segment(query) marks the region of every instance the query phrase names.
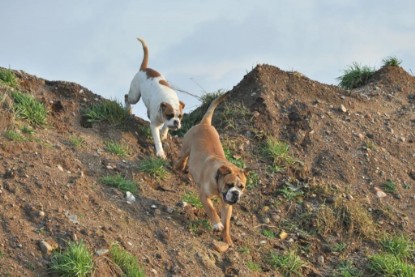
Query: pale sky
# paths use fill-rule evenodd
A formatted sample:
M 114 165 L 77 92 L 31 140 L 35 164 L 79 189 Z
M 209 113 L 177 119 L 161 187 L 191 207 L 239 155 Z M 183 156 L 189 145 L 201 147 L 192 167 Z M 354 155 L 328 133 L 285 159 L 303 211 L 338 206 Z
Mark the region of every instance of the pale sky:
M 131 80 L 138 69 L 143 55 L 142 48 L 135 37 L 143 37 L 149 46 L 150 54 L 149 66 L 162 73 L 173 86 L 197 95 L 207 92 L 232 89 L 256 64 L 270 64 L 287 71 L 295 70 L 314 80 L 328 84 L 338 84 L 336 78 L 343 74 L 343 70 L 354 62 L 378 68 L 382 65 L 382 59 L 392 55 L 403 61 L 401 66 L 412 75 L 415 71 L 415 0 L 300 0 L 296 1 L 260 0 L 256 1 L 238 0 L 185 1 L 173 0 L 146 1 L 132 0 L 113 1 L 107 0 L 73 1 L 53 0 L 14 0 L 1 2 L 0 9 L 1 38 L 0 43 L 0 66 L 24 71 L 45 79 L 75 82 L 106 98 L 123 101 L 123 95 L 128 92 Z M 186 103 L 185 113 L 199 106 L 198 100 L 179 92 L 178 97 Z M 141 102 L 132 109 L 135 114 L 147 120 L 145 108 Z

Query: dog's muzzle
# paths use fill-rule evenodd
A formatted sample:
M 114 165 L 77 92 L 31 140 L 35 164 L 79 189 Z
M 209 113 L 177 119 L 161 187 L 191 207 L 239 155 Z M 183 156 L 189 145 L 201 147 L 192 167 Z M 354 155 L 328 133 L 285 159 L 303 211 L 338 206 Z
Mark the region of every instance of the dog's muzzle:
M 181 125 L 179 120 L 174 120 L 172 125 L 167 125 L 170 130 L 176 130 L 180 129 Z
M 240 196 L 242 195 L 242 192 L 239 190 L 235 188 L 231 188 L 226 192 L 223 193 L 223 198 L 225 202 L 231 205 L 235 204 L 236 203 L 240 200 Z

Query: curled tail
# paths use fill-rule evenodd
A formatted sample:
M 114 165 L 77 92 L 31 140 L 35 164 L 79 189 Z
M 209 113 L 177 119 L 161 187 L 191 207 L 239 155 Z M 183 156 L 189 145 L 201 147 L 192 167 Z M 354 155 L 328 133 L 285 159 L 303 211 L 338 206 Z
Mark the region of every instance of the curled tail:
M 228 92 L 221 95 L 212 101 L 208 109 L 204 115 L 200 123 L 200 124 L 204 124 L 211 125 L 212 117 L 214 112 L 216 108 L 220 103 L 224 101 L 224 99 L 231 93 L 229 92 Z
M 146 42 L 141 38 L 137 38 L 138 41 L 142 43 L 144 54 L 143 59 L 140 67 L 140 71 L 141 69 L 142 71 L 146 69 L 148 65 L 148 48 Z

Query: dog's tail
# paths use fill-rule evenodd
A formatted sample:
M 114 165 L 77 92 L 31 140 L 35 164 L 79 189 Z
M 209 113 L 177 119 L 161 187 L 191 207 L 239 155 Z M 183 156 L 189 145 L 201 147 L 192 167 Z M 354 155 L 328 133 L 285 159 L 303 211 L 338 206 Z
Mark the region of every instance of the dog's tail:
M 137 38 L 138 41 L 142 43 L 144 54 L 143 59 L 140 68 L 140 70 L 145 70 L 147 68 L 148 64 L 148 48 L 146 42 L 141 38 Z
M 212 117 L 214 112 L 216 108 L 225 98 L 229 96 L 230 92 L 228 92 L 221 95 L 212 101 L 208 109 L 204 115 L 200 123 L 200 124 L 204 124 L 211 125 Z

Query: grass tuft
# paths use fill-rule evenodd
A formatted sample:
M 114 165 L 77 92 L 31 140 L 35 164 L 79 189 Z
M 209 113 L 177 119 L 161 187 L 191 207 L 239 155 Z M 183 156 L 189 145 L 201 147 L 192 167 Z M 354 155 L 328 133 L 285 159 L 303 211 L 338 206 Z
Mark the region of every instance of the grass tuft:
M 19 133 L 13 130 L 8 130 L 4 132 L 4 136 L 11 141 L 18 142 L 28 141 L 26 140 L 28 139 Z
M 92 273 L 93 267 L 93 258 L 84 243 L 82 242 L 73 242 L 69 243 L 68 247 L 61 253 L 56 252 L 52 255 L 51 259 L 51 263 L 50 267 L 52 271 L 60 276 L 65 276 L 69 277 L 76 276 L 82 277 L 84 276 L 88 276 Z
M 110 251 L 111 258 L 121 269 L 122 270 L 125 277 L 143 277 L 145 276 L 144 271 L 139 265 L 136 257 L 116 244 L 115 244 L 111 246 Z
M 151 175 L 151 177 L 164 179 L 167 175 L 168 173 L 166 168 L 167 162 L 164 160 L 160 158 L 148 158 L 146 159 L 141 161 L 141 162 L 138 167 L 139 171 L 141 171 Z
M 18 86 L 18 82 L 16 77 L 12 70 L 0 68 L 0 84 L 4 84 L 8 86 L 13 88 L 17 88 Z
M 183 195 L 182 200 L 183 201 L 190 204 L 191 205 L 196 208 L 203 208 L 203 204 L 202 204 L 198 195 L 193 192 L 189 191 Z
M 367 266 L 370 271 L 373 272 L 375 276 L 383 276 L 390 277 L 394 276 L 405 277 L 411 277 L 415 276 L 415 270 L 413 265 L 406 263 L 397 257 L 391 254 L 376 254 L 369 257 L 369 262 Z
M 124 192 L 128 191 L 135 194 L 137 191 L 137 187 L 136 183 L 130 180 L 125 179 L 124 177 L 119 174 L 116 175 L 103 177 L 99 180 L 102 184 L 117 188 L 118 189 Z
M 305 262 L 297 255 L 293 252 L 291 251 L 281 255 L 275 253 L 271 253 L 268 258 L 268 262 L 273 268 L 277 270 L 284 276 L 290 277 L 299 276 L 303 276 L 302 272 L 302 268 L 305 266 Z
M 17 91 L 10 93 L 14 103 L 13 110 L 15 117 L 26 120 L 33 126 L 44 126 L 47 122 L 47 115 L 48 113 L 46 107 L 42 103 L 38 101 L 30 94 L 24 93 Z
M 383 66 L 392 66 L 399 67 L 402 62 L 402 60 L 400 60 L 396 57 L 394 56 L 390 56 L 382 60 L 383 64 Z
M 371 68 L 367 66 L 362 66 L 355 62 L 345 70 L 344 71 L 344 75 L 341 76 L 337 78 L 340 82 L 339 81 L 339 86 L 344 89 L 352 89 L 363 86 L 363 85 L 367 84 L 368 80 L 372 77 L 374 73 L 374 69 Z
M 386 235 L 381 239 L 380 243 L 384 251 L 397 257 L 402 259 L 406 259 L 412 257 L 415 252 L 415 244 L 411 240 L 406 237 L 402 235 L 390 236 L 392 235 Z
M 114 141 L 107 141 L 104 143 L 105 149 L 106 151 L 120 157 L 124 157 L 128 155 L 128 148 Z
M 266 140 L 264 144 L 262 144 L 261 148 L 261 152 L 264 157 L 271 160 L 274 168 L 281 169 L 281 170 L 285 168 L 294 164 L 297 162 L 289 153 L 289 144 L 281 141 L 277 139 L 271 137 Z
M 129 117 L 129 113 L 124 108 L 121 103 L 115 100 L 105 100 L 88 108 L 82 111 L 82 116 L 86 118 L 87 122 L 92 123 L 101 122 L 105 122 L 111 124 L 118 125 L 124 123 L 127 118 Z

